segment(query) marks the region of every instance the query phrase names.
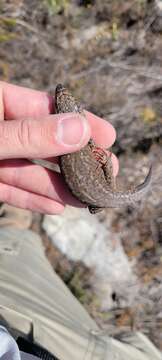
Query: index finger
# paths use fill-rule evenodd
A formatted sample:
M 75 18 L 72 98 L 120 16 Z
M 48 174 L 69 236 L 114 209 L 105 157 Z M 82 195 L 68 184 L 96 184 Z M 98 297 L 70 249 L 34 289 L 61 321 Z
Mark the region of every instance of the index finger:
M 39 91 L 15 85 L 0 81 L 0 102 L 2 98 L 2 104 L 0 103 L 0 120 L 6 119 L 7 120 L 16 120 L 25 118 L 40 119 L 47 115 L 55 112 L 55 106 L 54 97 L 50 95 L 46 92 Z M 101 118 L 87 111 L 86 110 L 86 115 L 87 119 L 90 124 L 92 132 L 92 136 L 96 143 L 104 147 L 110 147 L 114 142 L 116 137 L 116 133 L 114 127 L 108 122 Z
M 48 94 L 47 92 L 43 92 L 11 84 L 4 82 L 0 82 L 0 92 L 2 96 L 3 102 L 3 112 L 5 120 L 12 120 L 26 118 L 39 118 L 54 112 L 54 104 L 53 97 Z M 2 119 L 2 112 L 0 115 Z

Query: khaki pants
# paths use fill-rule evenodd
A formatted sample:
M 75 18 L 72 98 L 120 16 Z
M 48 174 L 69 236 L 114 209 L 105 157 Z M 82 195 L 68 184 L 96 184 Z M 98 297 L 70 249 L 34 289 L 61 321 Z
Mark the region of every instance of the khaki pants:
M 162 359 L 162 355 L 145 336 L 140 333 L 123 336 L 121 341 L 116 340 L 102 333 L 94 321 L 80 304 L 74 297 L 60 279 L 54 272 L 44 254 L 44 250 L 39 236 L 31 231 L 27 230 L 21 230 L 11 227 L 0 228 L 0 325 L 6 326 L 8 330 L 15 338 L 19 335 L 23 336 L 45 348 L 61 360 L 69 360 L 73 359 L 80 360 L 100 359 L 115 360 L 155 360 Z

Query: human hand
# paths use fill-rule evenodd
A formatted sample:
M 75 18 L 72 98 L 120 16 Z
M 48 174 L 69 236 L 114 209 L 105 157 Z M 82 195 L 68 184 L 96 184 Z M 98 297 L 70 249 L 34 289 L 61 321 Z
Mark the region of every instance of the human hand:
M 86 111 L 86 120 L 77 114 L 53 114 L 54 110 L 53 97 L 44 92 L 37 91 L 9 84 L 4 82 L 0 82 L 0 169 L 0 201 L 22 208 L 49 214 L 57 214 L 62 213 L 66 204 L 78 207 L 84 206 L 70 194 L 62 178 L 61 174 L 48 170 L 38 165 L 30 163 L 27 158 L 36 159 L 45 158 L 57 163 L 59 155 L 71 152 L 77 151 L 86 144 L 91 136 L 97 144 L 107 148 L 111 146 L 115 140 L 115 131 L 111 124 L 100 118 Z M 112 154 L 113 167 L 115 177 L 118 171 L 118 162 L 116 157 Z

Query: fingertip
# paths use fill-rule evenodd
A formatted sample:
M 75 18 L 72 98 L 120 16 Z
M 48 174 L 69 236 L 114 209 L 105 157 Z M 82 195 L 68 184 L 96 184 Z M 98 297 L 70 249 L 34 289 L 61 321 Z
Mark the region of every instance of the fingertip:
M 51 207 L 48 203 L 48 209 L 46 213 L 46 215 L 62 215 L 65 209 L 65 206 L 64 205 L 57 202 L 53 202 L 53 205 L 51 202 Z M 45 213 L 43 209 L 42 213 Z
M 108 123 L 107 121 L 107 123 L 109 127 L 110 135 L 111 139 L 111 143 L 110 145 L 111 147 L 114 143 L 116 139 L 116 132 L 115 128 L 110 124 L 112 123 Z
M 113 173 L 115 177 L 116 177 L 119 171 L 119 161 L 115 154 L 111 153 L 111 157 L 113 165 Z
M 92 136 L 94 140 L 99 146 L 106 147 L 111 147 L 115 141 L 116 139 L 116 132 L 114 127 L 107 121 L 87 111 L 85 111 L 86 116 L 90 124 L 92 131 Z

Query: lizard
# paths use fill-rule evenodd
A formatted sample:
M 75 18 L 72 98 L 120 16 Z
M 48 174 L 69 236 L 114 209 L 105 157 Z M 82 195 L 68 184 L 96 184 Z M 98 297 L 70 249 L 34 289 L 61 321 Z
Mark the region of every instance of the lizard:
M 149 171 L 143 183 L 138 185 L 132 189 L 124 191 L 117 191 L 115 178 L 113 175 L 113 167 L 111 157 L 103 148 L 97 146 L 92 138 L 91 138 L 85 146 L 80 150 L 73 153 L 66 154 L 59 156 L 59 164 L 61 173 L 70 192 L 78 199 L 87 206 L 91 214 L 94 214 L 106 208 L 110 208 L 121 207 L 127 205 L 132 206 L 144 197 L 150 188 L 152 177 L 152 167 L 150 167 Z M 55 92 L 55 105 L 56 113 L 60 113 L 77 112 L 85 116 L 83 108 L 66 88 L 61 84 L 57 84 Z

